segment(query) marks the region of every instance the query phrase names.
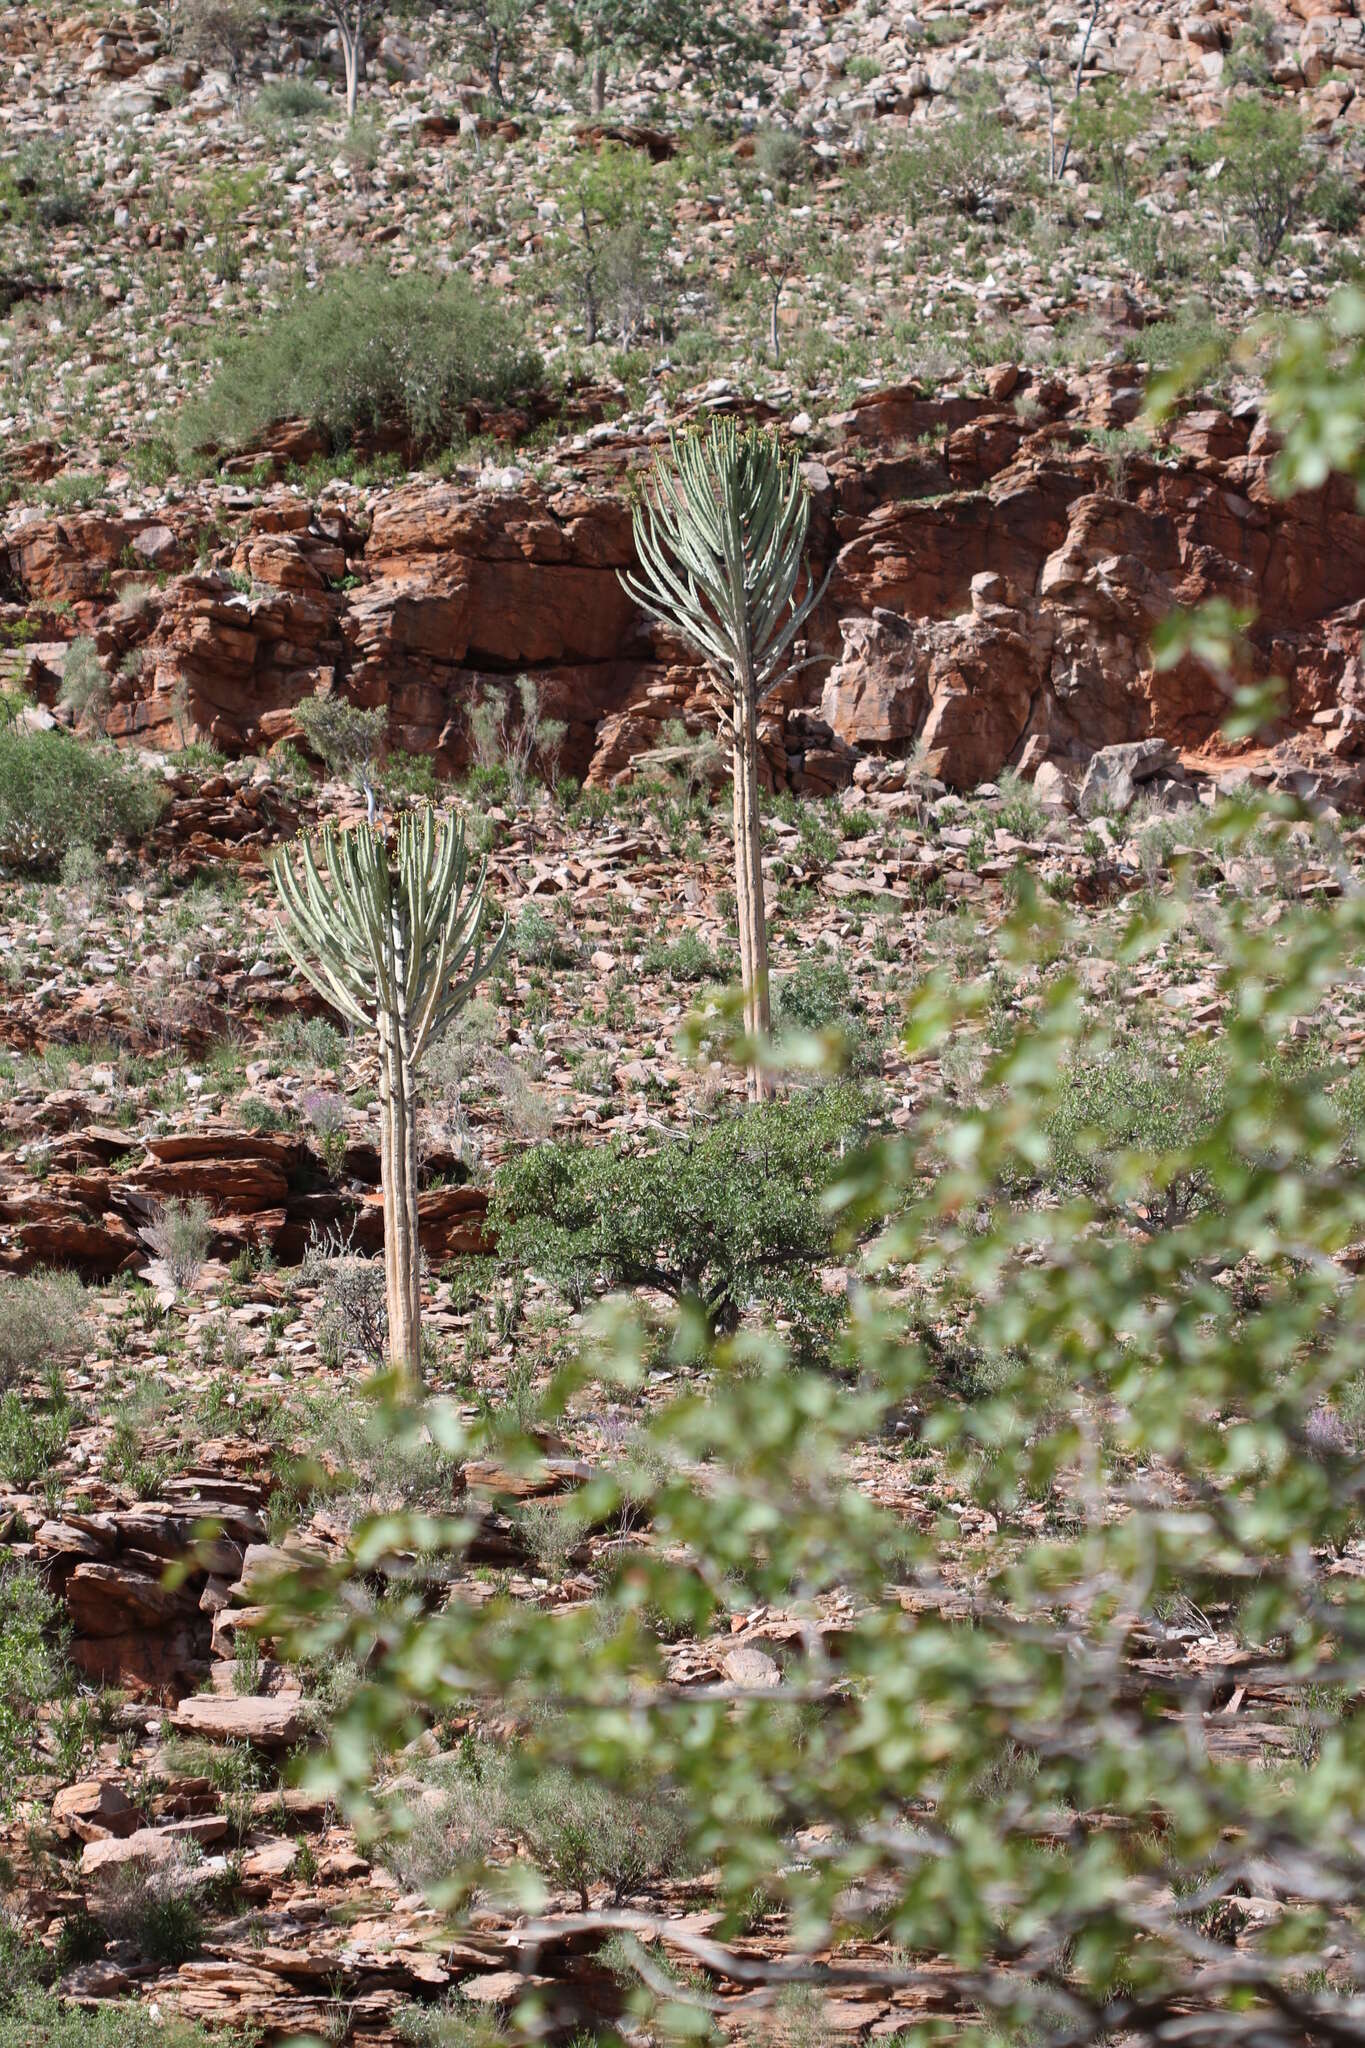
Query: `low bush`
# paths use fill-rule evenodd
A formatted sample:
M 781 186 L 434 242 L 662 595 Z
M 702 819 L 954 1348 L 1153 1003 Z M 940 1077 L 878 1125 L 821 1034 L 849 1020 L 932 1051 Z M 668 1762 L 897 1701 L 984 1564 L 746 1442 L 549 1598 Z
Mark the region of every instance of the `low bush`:
M 881 207 L 905 212 L 912 224 L 956 216 L 1002 219 L 1028 181 L 1032 166 L 1019 138 L 1000 121 L 998 110 L 972 103 L 962 111 L 924 131 L 922 136 L 885 154 L 869 171 L 874 201 Z
M 105 2003 L 89 2009 L 63 2003 L 55 1993 L 32 1984 L 20 1986 L 0 2000 L 0 2048 L 250 2048 L 246 2036 L 206 2033 L 197 2023 L 159 2016 L 153 2007 L 133 2000 Z
M 303 417 L 326 435 L 334 451 L 345 450 L 366 432 L 390 428 L 433 448 L 463 438 L 465 407 L 475 400 L 506 402 L 538 386 L 542 367 L 502 307 L 459 276 L 389 276 L 376 266 L 338 271 L 315 290 L 301 292 L 278 317 L 228 349 L 222 367 L 205 397 L 184 413 L 181 430 L 182 451 L 244 447 L 280 418 Z
M 201 1197 L 186 1199 L 172 1198 L 164 1203 L 154 1221 L 144 1232 L 146 1241 L 157 1257 L 163 1261 L 177 1292 L 183 1294 L 192 1288 L 208 1255 L 213 1232 L 209 1207 Z
M 518 1840 L 547 1881 L 577 1894 L 579 1903 L 588 1910 L 591 1888 L 605 1883 L 614 1904 L 662 1877 L 684 1874 L 682 1812 L 669 1794 L 656 1788 L 643 1792 L 624 1790 L 486 1742 L 467 1741 L 452 1764 L 439 1767 L 432 1795 L 420 1804 L 413 1829 L 386 1845 L 386 1859 L 405 1884 L 430 1889 L 494 1856 L 500 1844 Z
M 661 938 L 652 939 L 644 950 L 642 965 L 647 973 L 664 975 L 671 983 L 695 984 L 722 979 L 723 973 L 722 964 L 696 931 L 685 931 L 671 943 Z
M 560 754 L 568 731 L 564 721 L 544 717 L 539 683 L 532 677 L 524 674 L 503 691 L 484 689 L 471 705 L 468 715 L 471 790 L 522 807 L 536 778 L 553 790 L 558 780 Z
M 511 933 L 512 951 L 522 964 L 530 966 L 569 967 L 579 964 L 582 948 L 570 927 L 562 927 L 532 903 L 520 912 Z
M 79 1280 L 73 1275 L 52 1270 L 22 1277 L 0 1276 L 0 1392 L 24 1379 L 64 1365 L 79 1355 L 88 1320 L 84 1291 Z
M 62 149 L 56 138 L 31 140 L 21 145 L 11 165 L 0 171 L 0 218 L 48 229 L 76 225 L 86 219 L 90 209 L 89 197 L 73 182 L 71 153 Z
M 806 143 L 792 130 L 771 124 L 763 124 L 755 133 L 752 159 L 755 172 L 764 182 L 784 194 L 793 184 L 803 181 L 811 161 Z
M 163 785 L 108 747 L 88 745 L 65 733 L 0 726 L 0 867 L 36 875 L 55 874 L 68 850 L 77 843 L 106 847 L 118 838 L 136 842 L 152 828 L 166 800 Z
M 510 1820 L 533 1862 L 551 1881 L 575 1893 L 584 1912 L 591 1908 L 590 1887 L 605 1882 L 613 1906 L 656 1879 L 679 1874 L 687 1825 L 681 1808 L 660 1791 L 629 1796 L 597 1780 L 579 1776 L 562 1767 L 538 1770 L 514 1799 Z
M 394 2017 L 398 2035 L 405 2048 L 509 2048 L 514 2037 L 495 2015 L 457 1993 L 451 1993 L 438 2005 L 412 2005 L 401 2007 Z
M 331 96 L 309 81 L 301 79 L 279 79 L 265 83 L 256 97 L 251 111 L 254 124 L 266 127 L 282 126 L 323 117 L 334 110 L 335 104 Z
M 388 717 L 384 708 L 363 709 L 334 694 L 306 699 L 296 707 L 295 718 L 309 746 L 321 758 L 329 775 L 354 781 L 363 791 L 373 783 L 375 765 L 387 731 Z
M 13 1390 L 0 1397 L 0 1478 L 23 1490 L 43 1478 L 64 1452 L 69 1432 L 71 1411 L 63 1401 L 46 1408 L 29 1401 Z
M 864 1118 L 865 1104 L 855 1089 L 828 1087 L 794 1101 L 763 1104 L 665 1139 L 651 1152 L 632 1151 L 626 1141 L 588 1147 L 573 1141 L 538 1146 L 505 1165 L 496 1177 L 490 1215 L 502 1258 L 532 1269 L 580 1303 L 598 1285 L 616 1289 L 647 1288 L 699 1304 L 713 1333 L 733 1331 L 750 1304 L 762 1304 L 792 1322 L 799 1337 L 813 1342 L 829 1330 L 839 1310 L 821 1288 L 817 1271 L 831 1254 L 832 1233 L 819 1200 Z
M 110 699 L 110 682 L 97 653 L 94 638 L 84 634 L 72 642 L 66 650 L 59 701 L 62 706 L 70 711 L 76 723 L 87 716 L 101 729 Z
M 811 955 L 802 959 L 794 970 L 778 982 L 774 1007 L 774 1022 L 779 1036 L 800 1033 L 830 1034 L 838 1040 L 846 1072 L 857 1076 L 875 1072 L 880 1063 L 880 1044 L 867 1019 L 864 1004 L 856 994 L 847 970 L 834 958 Z
M 63 1669 L 59 1604 L 37 1573 L 28 1566 L 0 1566 L 0 1816 L 11 1813 L 22 1774 L 35 1766 L 34 1725 L 38 1710 L 54 1698 L 62 1685 Z
M 336 1371 L 356 1356 L 373 1366 L 378 1364 L 386 1352 L 388 1325 L 383 1262 L 353 1255 L 338 1234 L 309 1242 L 301 1274 L 304 1285 L 318 1289 L 321 1304 L 316 1325 L 316 1339 L 323 1361 Z
M 157 1884 L 149 1880 L 129 1927 L 129 1935 L 143 1956 L 160 1967 L 173 1969 L 200 1953 L 203 1945 L 203 1919 L 199 1904 L 191 1892 L 182 1885 Z

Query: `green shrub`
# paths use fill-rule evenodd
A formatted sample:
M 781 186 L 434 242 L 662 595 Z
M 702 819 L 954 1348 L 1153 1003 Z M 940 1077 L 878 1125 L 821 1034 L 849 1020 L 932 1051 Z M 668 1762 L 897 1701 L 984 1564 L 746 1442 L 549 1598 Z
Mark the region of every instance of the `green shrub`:
M 1028 159 L 1015 133 L 1002 125 L 997 110 L 974 103 L 903 146 L 890 150 L 871 168 L 870 181 L 879 205 L 908 214 L 911 224 L 950 215 L 1002 217 L 1030 174 Z
M 501 1257 L 532 1269 L 579 1301 L 599 1282 L 612 1289 L 648 1288 L 700 1305 L 712 1332 L 733 1331 L 747 1307 L 757 1302 L 790 1319 L 807 1340 L 828 1330 L 838 1311 L 819 1286 L 818 1269 L 831 1256 L 832 1234 L 819 1200 L 865 1113 L 862 1098 L 852 1089 L 828 1088 L 789 1102 L 766 1103 L 665 1139 L 651 1152 L 632 1151 L 626 1142 L 589 1146 L 573 1141 L 532 1148 L 498 1171 L 490 1214 Z
M 79 1356 L 88 1321 L 84 1291 L 79 1280 L 73 1275 L 52 1270 L 22 1277 L 0 1276 L 0 1392 L 25 1378 L 62 1365 Z
M 21 1489 L 26 1489 L 45 1475 L 60 1458 L 65 1448 L 70 1426 L 70 1411 L 65 1403 L 60 1401 L 45 1409 L 11 1390 L 0 1398 L 0 1478 Z
M 183 1294 L 192 1288 L 207 1257 L 213 1234 L 213 1226 L 207 1202 L 201 1196 L 185 1199 L 171 1198 L 164 1203 L 144 1233 L 146 1241 L 156 1256 L 164 1262 L 176 1291 Z
M 1100 81 L 1077 99 L 1069 118 L 1069 136 L 1089 167 L 1112 189 L 1121 206 L 1132 198 L 1133 164 L 1130 151 L 1152 126 L 1155 111 L 1150 93 L 1125 89 L 1118 81 Z
M 332 776 L 353 780 L 362 789 L 370 786 L 377 755 L 384 742 L 388 721 L 384 708 L 363 709 L 334 694 L 306 699 L 296 707 L 295 718 L 306 740 Z
M 1333 233 L 1348 234 L 1356 230 L 1361 210 L 1361 197 L 1356 179 L 1328 171 L 1317 180 L 1311 192 L 1309 204 L 1313 219 L 1321 226 Z
M 457 1993 L 451 1993 L 438 2005 L 412 2005 L 401 2007 L 395 2016 L 397 2032 L 405 2048 L 510 2048 L 514 2037 L 495 2015 Z
M 63 667 L 59 703 L 70 711 L 77 722 L 87 714 L 100 728 L 110 700 L 110 681 L 99 659 L 93 638 L 87 635 L 75 639 L 68 647 Z
M 1200 1152 L 1210 1144 L 1230 1110 L 1226 1053 L 1217 1043 L 1196 1039 L 1168 1049 L 1159 1033 L 1138 1027 L 1076 1054 L 1062 1071 L 1045 1125 L 1046 1154 L 1032 1183 L 1064 1196 L 1083 1195 L 1094 1203 L 1114 1202 L 1116 1213 L 1145 1232 L 1168 1228 L 1200 1210 L 1212 1197 L 1211 1176 Z M 1266 1071 L 1267 1086 L 1312 1084 L 1334 1089 L 1336 1114 L 1356 1151 L 1365 1114 L 1365 1076 L 1355 1069 L 1342 1086 L 1334 1086 L 1332 1070 L 1300 1052 L 1277 1056 Z
M 721 963 L 697 932 L 688 930 L 671 943 L 661 938 L 651 940 L 643 952 L 643 967 L 647 973 L 664 975 L 672 983 L 694 984 L 722 979 L 723 973 Z
M 0 173 L 0 215 L 48 229 L 80 224 L 89 212 L 89 199 L 72 180 L 72 157 L 55 139 L 34 140 L 22 144 L 12 167 Z
M 539 1769 L 514 1798 L 509 1821 L 542 1873 L 565 1889 L 577 1892 L 583 1910 L 590 1910 L 590 1887 L 605 1882 L 613 1905 L 658 1878 L 685 1874 L 678 1868 L 686 1830 L 683 1812 L 674 1801 L 660 1793 L 630 1795 L 561 1768 Z
M 27 1566 L 0 1565 L 0 1816 L 12 1812 L 21 1776 L 35 1765 L 34 1729 L 36 1712 L 56 1696 L 64 1679 L 59 1605 L 35 1570 Z
M 773 1018 L 779 1035 L 801 1033 L 836 1034 L 840 1042 L 846 1071 L 856 1076 L 874 1072 L 880 1064 L 880 1045 L 867 1020 L 864 1005 L 855 992 L 846 968 L 832 957 L 809 954 L 778 983 Z
M 766 123 L 755 132 L 753 162 L 755 172 L 767 184 L 782 192 L 800 180 L 809 162 L 806 146 L 798 135 L 787 129 Z
M 464 409 L 472 400 L 508 401 L 539 385 L 540 365 L 501 306 L 459 276 L 389 276 L 376 266 L 338 271 L 313 291 L 302 291 L 276 319 L 232 347 L 205 398 L 185 411 L 181 428 L 181 447 L 187 454 L 207 446 L 243 448 L 279 418 L 304 417 L 326 434 L 334 451 L 346 449 L 364 432 L 391 427 L 434 447 L 462 438 Z
M 1257 260 L 1264 265 L 1272 262 L 1287 234 L 1303 216 L 1313 185 L 1317 159 L 1306 143 L 1303 123 L 1297 111 L 1254 95 L 1231 101 L 1217 130 L 1203 148 L 1221 163 L 1215 189 L 1233 216 L 1244 220 L 1251 231 Z
M 199 1954 L 203 1945 L 203 1918 L 194 1894 L 183 1888 L 149 1886 L 146 1896 L 140 1905 L 131 1932 L 138 1948 L 148 1960 L 162 1967 L 173 1968 Z
M 107 747 L 88 745 L 65 733 L 0 726 L 0 867 L 38 875 L 56 872 L 70 846 L 82 843 L 105 847 L 120 837 L 136 842 L 152 828 L 166 801 L 163 785 Z
M 333 111 L 335 104 L 331 96 L 309 81 L 301 79 L 279 79 L 265 84 L 257 95 L 252 108 L 252 119 L 257 125 L 269 127 L 316 119 Z
M 561 927 L 534 904 L 528 904 L 520 913 L 512 930 L 512 949 L 517 959 L 524 965 L 562 967 L 577 965 L 581 957 L 581 947 L 572 931 Z
M 23 1986 L 0 2004 L 0 2048 L 249 2048 L 249 2035 L 216 2033 L 212 2036 L 196 2024 L 174 2018 L 159 2019 L 148 2005 L 135 2001 L 105 2003 L 90 2009 L 64 2004 L 55 1993 L 35 1986 Z

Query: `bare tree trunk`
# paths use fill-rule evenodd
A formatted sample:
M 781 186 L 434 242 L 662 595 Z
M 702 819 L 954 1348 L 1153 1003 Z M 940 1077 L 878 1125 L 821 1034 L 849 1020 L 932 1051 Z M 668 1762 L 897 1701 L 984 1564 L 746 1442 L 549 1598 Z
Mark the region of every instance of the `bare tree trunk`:
M 746 1034 L 754 1040 L 768 1036 L 770 1025 L 766 915 L 762 868 L 759 766 L 757 735 L 757 703 L 751 680 L 745 679 L 735 691 L 733 712 L 734 838 L 737 907 Z M 771 1079 L 755 1060 L 750 1063 L 748 1078 L 749 1100 L 758 1103 L 772 1094 Z
M 347 4 L 347 0 L 331 0 L 329 11 L 341 44 L 345 76 L 347 116 L 348 122 L 354 124 L 359 84 L 364 74 L 364 45 L 366 10 L 365 0 L 357 0 L 353 7 Z
M 592 61 L 590 106 L 592 115 L 597 118 L 603 114 L 605 108 L 606 92 L 607 60 L 604 52 L 595 50 Z
M 396 948 L 394 979 L 401 986 L 397 1014 L 379 1013 L 381 1134 L 385 1272 L 390 1367 L 405 1385 L 414 1389 L 421 1383 L 421 1259 L 418 1229 L 418 1174 L 413 1067 L 407 1015 L 401 992 L 404 965 L 401 944 Z
M 774 367 L 781 368 L 781 355 L 778 316 L 782 286 L 780 282 L 773 291 L 770 308 L 770 341 Z
M 353 124 L 356 116 L 358 84 L 358 68 L 356 47 L 344 29 L 341 36 L 345 77 L 347 117 L 348 123 Z
M 1074 77 L 1072 97 L 1073 104 L 1079 98 L 1082 88 L 1084 70 L 1092 37 L 1100 15 L 1103 0 L 1092 0 L 1092 8 L 1084 34 Z M 1070 158 L 1072 137 L 1068 133 L 1056 171 L 1057 181 L 1064 175 Z

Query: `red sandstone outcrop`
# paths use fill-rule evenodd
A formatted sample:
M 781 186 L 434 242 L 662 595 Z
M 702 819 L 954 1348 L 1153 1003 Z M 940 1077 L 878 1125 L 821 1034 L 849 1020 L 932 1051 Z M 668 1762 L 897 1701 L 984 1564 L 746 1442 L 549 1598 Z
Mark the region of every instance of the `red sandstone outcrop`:
M 1200 403 L 1153 448 L 1110 457 L 1088 436 L 1134 418 L 1139 394 L 1108 371 L 1076 387 L 990 373 L 987 396 L 928 399 L 909 387 L 875 394 L 826 426 L 832 452 L 805 465 L 814 496 L 812 564 L 833 572 L 812 626 L 810 655 L 771 707 L 764 742 L 773 784 L 817 792 L 846 784 L 857 755 L 930 750 L 945 781 L 964 788 L 1019 763 L 1082 762 L 1097 748 L 1156 734 L 1197 750 L 1216 736 L 1224 700 L 1198 667 L 1153 668 L 1151 628 L 1175 607 L 1220 594 L 1255 608 L 1258 661 L 1288 683 L 1286 732 L 1335 726 L 1337 755 L 1354 752 L 1360 725 L 1365 522 L 1345 484 L 1284 502 L 1272 490 L 1270 440 L 1253 414 Z M 679 717 L 696 730 L 710 719 L 705 679 L 689 650 L 646 622 L 618 581 L 631 556 L 630 514 L 620 471 L 639 451 L 621 450 L 613 485 L 542 488 L 514 478 L 491 488 L 416 481 L 375 496 L 366 510 L 281 489 L 240 503 L 239 527 L 208 561 L 122 603 L 130 559 L 187 564 L 203 546 L 203 502 L 138 517 L 19 515 L 4 536 L 9 580 L 35 609 L 64 604 L 97 638 L 113 676 L 115 737 L 170 745 L 192 729 L 233 754 L 296 736 L 293 707 L 317 690 L 343 689 L 363 704 L 388 706 L 391 746 L 433 756 L 441 773 L 464 764 L 470 704 L 524 672 L 537 678 L 545 715 L 565 721 L 564 769 L 602 784 L 618 776 Z
M 230 1258 L 245 1247 L 266 1248 L 284 1262 L 298 1262 L 312 1234 L 338 1230 L 360 1255 L 379 1251 L 383 1234 L 377 1149 L 364 1143 L 348 1146 L 342 1184 L 330 1180 L 316 1154 L 300 1138 L 225 1129 L 198 1129 L 147 1140 L 144 1159 L 129 1161 L 126 1136 L 91 1128 L 52 1150 L 53 1167 L 41 1185 L 0 1188 L 0 1270 L 27 1271 L 43 1263 L 77 1267 L 85 1273 L 102 1277 L 144 1265 L 149 1255 L 142 1234 L 166 1200 L 204 1198 L 213 1209 L 212 1255 Z M 419 1192 L 419 1230 L 423 1250 L 433 1262 L 485 1250 L 486 1191 L 470 1186 L 437 1184 Z M 427 1168 L 433 1173 L 454 1168 L 448 1155 L 432 1155 Z

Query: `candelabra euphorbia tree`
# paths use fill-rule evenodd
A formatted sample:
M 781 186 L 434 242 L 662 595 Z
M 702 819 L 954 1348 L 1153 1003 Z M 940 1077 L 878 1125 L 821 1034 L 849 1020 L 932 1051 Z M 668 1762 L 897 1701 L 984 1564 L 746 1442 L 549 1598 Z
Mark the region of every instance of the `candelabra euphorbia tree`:
M 769 1030 L 766 918 L 761 860 L 758 706 L 778 679 L 791 643 L 825 587 L 808 580 L 805 596 L 797 600 L 811 503 L 795 451 L 785 454 L 776 436 L 726 420 L 714 422 L 706 433 L 672 440 L 669 460 L 659 460 L 633 522 L 640 571 L 622 576 L 624 587 L 650 615 L 685 638 L 701 654 L 721 686 L 719 718 L 732 747 L 736 884 L 746 1031 L 754 1041 Z M 757 1100 L 767 1089 L 756 1060 L 750 1067 L 750 1095 Z
M 438 822 L 430 809 L 400 818 L 393 845 L 382 828 L 367 824 L 341 831 L 325 825 L 318 842 L 301 841 L 296 864 L 289 848 L 277 851 L 271 869 L 287 915 L 281 936 L 300 971 L 342 1016 L 378 1035 L 382 1181 L 389 1355 L 394 1370 L 413 1382 L 420 1376 L 420 1264 L 415 1103 L 417 1066 L 426 1048 L 495 966 L 505 934 L 486 946 L 484 867 L 471 880 L 463 824 L 449 817 Z

